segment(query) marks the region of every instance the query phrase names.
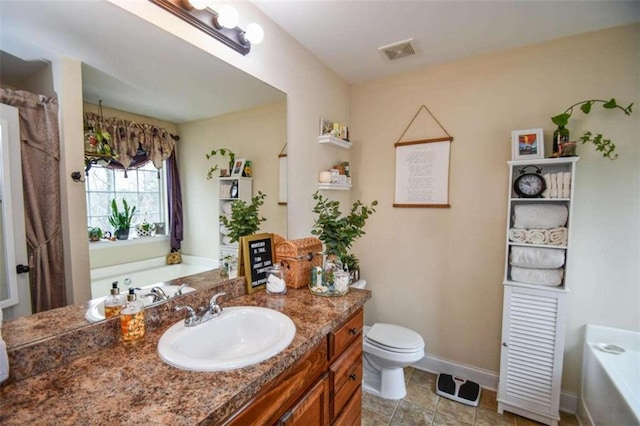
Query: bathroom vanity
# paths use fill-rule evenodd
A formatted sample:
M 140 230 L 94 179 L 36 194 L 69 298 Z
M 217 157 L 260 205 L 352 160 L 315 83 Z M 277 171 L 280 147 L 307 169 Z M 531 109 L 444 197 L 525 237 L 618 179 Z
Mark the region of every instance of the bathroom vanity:
M 171 302 L 159 307 L 159 313 L 150 312 L 147 320 L 152 322 L 144 342 L 137 347 L 127 348 L 103 336 L 94 336 L 94 350 L 58 366 L 18 380 L 0 389 L 0 423 L 4 425 L 21 424 L 90 424 L 101 423 L 124 424 L 258 424 L 351 425 L 360 423 L 362 354 L 362 308 L 371 295 L 369 291 L 354 289 L 344 297 L 328 298 L 311 295 L 306 288 L 289 291 L 284 297 L 259 292 L 252 295 L 242 294 L 222 302 L 222 306 L 262 306 L 280 311 L 292 319 L 296 327 L 296 334 L 291 344 L 282 352 L 264 362 L 244 368 L 225 372 L 194 372 L 177 369 L 163 362 L 157 354 L 157 342 L 166 329 L 181 318 L 171 310 Z M 236 292 L 242 290 L 243 280 L 234 280 L 183 296 L 186 302 L 198 306 L 224 285 L 230 294 L 236 294 L 228 285 L 237 286 Z M 52 361 L 61 356 L 52 337 L 50 342 L 40 342 L 39 351 L 43 361 L 49 355 Z M 117 333 L 117 323 L 103 322 L 102 331 Z M 99 341 L 108 342 L 102 348 Z

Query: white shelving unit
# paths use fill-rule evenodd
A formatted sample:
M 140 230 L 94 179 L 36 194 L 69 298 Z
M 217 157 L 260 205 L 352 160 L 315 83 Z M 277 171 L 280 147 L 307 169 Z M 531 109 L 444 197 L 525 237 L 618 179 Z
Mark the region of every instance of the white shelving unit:
M 329 135 L 318 136 L 318 142 L 321 144 L 325 144 L 336 147 L 344 149 L 350 149 L 352 145 L 351 142 Z
M 350 190 L 352 186 L 349 184 L 340 184 L 322 183 L 318 183 L 318 189 L 327 190 Z
M 506 248 L 501 358 L 498 394 L 498 412 L 508 411 L 549 425 L 556 426 L 559 420 L 559 404 L 563 361 L 568 289 L 567 284 L 567 260 L 570 247 L 572 212 L 576 164 L 578 157 L 509 162 L 509 183 L 508 216 L 506 230 Z M 541 205 L 550 203 L 564 205 L 568 208 L 567 245 L 535 244 L 510 241 L 509 236 L 513 224 L 514 206 L 524 204 Z M 564 250 L 563 280 L 560 286 L 554 287 L 516 281 L 512 279 L 509 259 L 512 247 L 524 247 Z M 533 165 L 542 170 L 541 174 L 570 172 L 571 189 L 569 198 L 519 198 L 512 188 L 523 167 Z
M 226 213 L 224 209 L 226 203 L 231 203 L 234 201 L 240 200 L 248 203 L 251 202 L 252 194 L 252 178 L 236 177 L 219 177 L 218 180 L 219 213 L 221 215 L 225 215 Z M 231 255 L 236 256 L 238 251 L 238 243 L 230 244 L 225 244 L 224 237 L 226 236 L 221 232 L 222 226 L 222 222 L 220 222 L 219 237 L 220 259 L 227 255 Z M 237 186 L 237 193 L 235 197 L 232 196 L 231 189 L 235 183 Z

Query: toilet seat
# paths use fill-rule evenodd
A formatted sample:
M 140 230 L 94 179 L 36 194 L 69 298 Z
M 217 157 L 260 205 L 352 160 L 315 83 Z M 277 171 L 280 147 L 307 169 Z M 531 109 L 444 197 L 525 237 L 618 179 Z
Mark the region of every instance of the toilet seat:
M 420 335 L 412 330 L 397 325 L 381 323 L 377 323 L 366 330 L 364 340 L 371 345 L 387 351 L 398 353 L 412 353 L 420 351 L 424 349 L 424 341 Z

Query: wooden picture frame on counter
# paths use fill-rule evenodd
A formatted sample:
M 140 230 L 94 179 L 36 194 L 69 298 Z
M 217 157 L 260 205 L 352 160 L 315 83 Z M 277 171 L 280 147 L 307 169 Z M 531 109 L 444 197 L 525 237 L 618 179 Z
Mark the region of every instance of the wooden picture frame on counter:
M 238 261 L 240 262 L 238 269 L 239 276 L 245 276 L 247 295 L 266 288 L 267 275 L 268 271 L 273 265 L 276 259 L 275 252 L 274 235 L 270 233 L 264 233 L 241 237 L 239 243 Z

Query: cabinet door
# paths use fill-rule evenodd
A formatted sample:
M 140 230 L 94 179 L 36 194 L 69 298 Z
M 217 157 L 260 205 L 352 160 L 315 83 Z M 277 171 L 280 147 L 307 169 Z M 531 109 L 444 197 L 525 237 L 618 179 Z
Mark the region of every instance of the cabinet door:
M 498 399 L 508 404 L 532 411 L 554 415 L 558 413 L 563 354 L 564 338 L 565 293 L 506 286 L 504 300 L 503 335 L 499 391 Z
M 321 380 L 289 411 L 282 417 L 278 424 L 290 426 L 324 426 L 329 425 L 329 381 L 328 376 L 326 376 Z

